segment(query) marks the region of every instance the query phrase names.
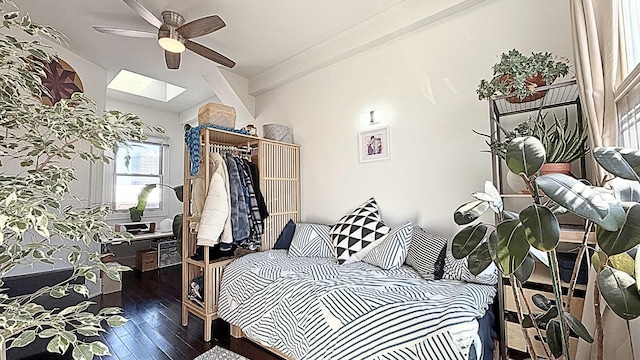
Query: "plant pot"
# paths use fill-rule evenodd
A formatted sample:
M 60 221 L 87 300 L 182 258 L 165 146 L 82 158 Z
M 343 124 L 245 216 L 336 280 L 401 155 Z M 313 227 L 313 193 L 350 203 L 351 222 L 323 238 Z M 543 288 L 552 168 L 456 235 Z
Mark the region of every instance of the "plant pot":
M 544 90 L 542 91 L 534 92 L 533 94 L 529 95 L 522 99 L 516 96 L 512 96 L 505 99 L 507 101 L 511 103 L 524 103 L 537 100 L 545 96 L 548 90 Z M 535 88 L 547 85 L 547 83 L 543 80 L 541 75 L 539 74 L 534 77 L 529 77 L 525 80 L 528 85 Z M 509 75 L 505 75 L 504 82 L 508 84 L 511 80 Z
M 541 170 L 540 170 L 542 175 L 557 173 L 561 174 L 568 175 L 571 173 L 571 164 L 569 163 L 547 163 L 542 166 Z

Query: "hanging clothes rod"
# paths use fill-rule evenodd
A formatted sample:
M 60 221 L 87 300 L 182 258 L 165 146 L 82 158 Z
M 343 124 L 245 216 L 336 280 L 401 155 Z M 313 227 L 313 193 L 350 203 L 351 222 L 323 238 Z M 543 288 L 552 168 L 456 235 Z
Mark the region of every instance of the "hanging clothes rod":
M 250 159 L 252 153 L 250 147 L 243 147 L 239 148 L 235 146 L 218 144 L 209 144 L 209 151 L 218 153 L 222 154 L 229 153 L 236 156 L 243 158 Z

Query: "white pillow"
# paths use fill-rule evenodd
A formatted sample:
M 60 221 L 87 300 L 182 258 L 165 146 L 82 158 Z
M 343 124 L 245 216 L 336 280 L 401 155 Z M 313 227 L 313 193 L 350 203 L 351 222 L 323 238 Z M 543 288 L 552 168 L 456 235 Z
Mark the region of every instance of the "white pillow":
M 356 257 L 361 258 L 362 261 L 379 267 L 386 270 L 394 270 L 400 268 L 405 261 L 412 239 L 412 221 L 408 221 L 392 229 L 384 238 L 380 239 L 380 243 L 369 251 L 366 248 L 362 251 L 356 254 Z M 360 255 L 365 252 L 364 256 Z
M 305 223 L 297 223 L 295 231 L 289 249 L 289 256 L 308 257 L 314 257 L 329 258 L 333 257 L 333 248 L 329 232 L 330 227 L 328 225 Z

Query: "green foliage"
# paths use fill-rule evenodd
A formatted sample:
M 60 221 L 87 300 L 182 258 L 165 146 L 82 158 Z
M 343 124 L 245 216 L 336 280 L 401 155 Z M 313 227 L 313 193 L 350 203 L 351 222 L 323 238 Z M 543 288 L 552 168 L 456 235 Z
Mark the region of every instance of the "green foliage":
M 545 150 L 540 141 L 533 137 L 529 136 L 527 137 L 520 137 L 516 138 L 509 143 L 506 150 L 506 155 L 505 159 L 508 167 L 513 173 L 518 174 L 523 173 L 528 176 L 530 176 L 538 172 L 544 163 L 545 161 Z
M 496 63 L 492 68 L 493 72 L 493 77 L 488 81 L 483 79 L 480 83 L 476 91 L 480 100 L 490 97 L 499 93 L 505 95 L 516 96 L 522 100 L 527 96 L 533 94 L 537 86 L 531 79 L 539 75 L 546 84 L 551 84 L 559 77 L 567 76 L 569 69 L 568 59 L 563 58 L 557 61 L 555 56 L 548 52 L 541 52 L 533 53 L 529 56 L 524 55 L 520 51 L 513 49 L 506 53 L 502 53 L 500 57 L 500 62 Z
M 459 248 L 458 255 L 471 254 L 487 244 L 492 260 L 504 274 L 513 274 L 521 281 L 526 281 L 533 270 L 532 256 L 541 258 L 537 251 L 549 254 L 549 266 L 556 267 L 555 250 L 559 237 L 559 229 L 556 213 L 568 211 L 596 224 L 597 243 L 601 250 L 592 255 L 593 266 L 598 272 L 597 285 L 609 308 L 621 318 L 628 320 L 640 317 L 640 251 L 634 252 L 635 260 L 627 252 L 640 245 L 640 188 L 635 181 L 640 181 L 640 150 L 621 148 L 594 148 L 594 156 L 600 165 L 613 175 L 629 180 L 613 180 L 611 188 L 589 186 L 569 176 L 558 174 L 536 176 L 537 170 L 544 161 L 545 153 L 540 151 L 541 143 L 535 137 L 513 138 L 506 153 L 506 160 L 511 170 L 519 172 L 528 183 L 528 187 L 536 190 L 532 196 L 533 205 L 521 211 L 518 218 L 514 218 L 504 211 L 495 211 L 499 220 L 496 226 L 481 223 L 471 224 L 483 215 L 476 212 L 466 217 L 468 225 L 454 237 L 452 249 Z M 561 300 L 559 285 L 554 281 L 554 293 L 556 300 L 552 302 L 541 295 L 534 296 L 533 303 L 546 312 L 525 319 L 526 326 L 547 327 L 547 341 L 554 356 L 558 357 L 567 351 L 567 342 L 563 335 L 567 326 L 585 341 L 592 343 L 593 339 L 580 322 L 568 313 L 557 310 L 554 304 Z M 490 208 L 492 197 L 474 196 L 473 209 L 482 209 L 478 201 L 487 201 L 486 209 Z M 473 234 L 473 229 L 486 227 L 490 235 L 481 237 Z M 543 205 L 537 192 L 541 189 L 551 202 Z M 457 214 L 459 219 L 465 214 Z M 486 268 L 489 263 L 481 263 Z M 469 249 L 476 243 L 475 249 Z
M 136 206 L 129 208 L 130 215 L 132 222 L 140 222 L 144 213 L 147 203 L 148 196 L 157 185 L 155 184 L 146 184 L 138 195 L 138 201 Z
M 544 113 L 541 109 L 537 114 L 535 118 L 531 118 L 518 124 L 513 130 L 508 130 L 495 120 L 498 132 L 492 136 L 476 132 L 478 134 L 487 138 L 486 142 L 492 153 L 504 159 L 506 158 L 507 145 L 516 138 L 532 136 L 540 140 L 544 148 L 546 157 L 545 163 L 570 163 L 584 157 L 589 151 L 587 142 L 588 138 L 586 123 L 584 128 L 580 129 L 575 125 L 571 128 L 567 109 L 563 119 L 558 119 L 557 115 L 553 113 L 553 122 L 549 124 L 546 118 L 548 113 Z
M 86 343 L 82 336 L 95 336 L 104 331 L 101 324 L 120 325 L 126 321 L 120 314 L 120 309 L 108 308 L 100 310 L 97 314 L 87 311 L 92 302 L 85 301 L 71 307 L 46 309 L 33 301 L 46 294 L 58 299 L 74 292 L 86 297 L 90 293 L 84 285 L 69 283 L 79 277 L 96 283 L 99 271 L 105 271 L 109 277 L 119 279 L 121 271 L 129 269 L 121 266 L 110 267 L 100 262 L 100 253 L 92 250 L 103 239 L 115 237 L 114 231 L 104 220 L 110 209 L 102 204 L 90 205 L 72 195 L 71 189 L 77 181 L 75 170 L 82 163 L 100 164 L 110 161 L 103 151 L 113 150 L 117 143 L 145 140 L 147 127 L 137 116 L 116 111 L 100 111 L 92 100 L 79 93 L 52 106 L 45 105 L 39 100 L 45 91 L 39 75 L 43 73 L 42 65 L 37 59 L 47 62 L 54 57 L 52 50 L 40 41 L 41 36 L 60 42 L 64 38 L 52 28 L 33 23 L 27 14 L 23 16 L 17 11 L 5 11 L 10 3 L 0 0 L 2 23 L 0 42 L 0 279 L 16 267 L 31 266 L 37 263 L 51 265 L 58 261 L 67 261 L 73 268 L 73 276 L 63 282 L 42 288 L 32 294 L 10 298 L 0 289 L 0 341 L 4 341 L 8 348 L 27 346 L 37 338 L 50 339 L 46 349 L 51 352 L 63 353 L 71 348 L 74 359 L 87 359 L 108 354 L 107 347 L 99 342 Z

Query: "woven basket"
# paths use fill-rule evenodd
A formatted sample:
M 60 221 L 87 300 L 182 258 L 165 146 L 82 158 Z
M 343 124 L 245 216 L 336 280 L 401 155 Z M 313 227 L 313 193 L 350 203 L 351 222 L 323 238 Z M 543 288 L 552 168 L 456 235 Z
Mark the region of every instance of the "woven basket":
M 289 127 L 279 124 L 263 124 L 263 136 L 264 138 L 278 141 L 287 143 L 291 143 L 293 142 L 291 129 Z
M 221 104 L 210 102 L 198 108 L 198 125 L 211 124 L 231 128 L 235 128 L 236 116 L 235 108 Z

